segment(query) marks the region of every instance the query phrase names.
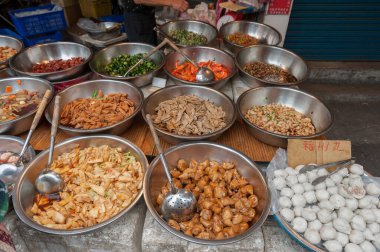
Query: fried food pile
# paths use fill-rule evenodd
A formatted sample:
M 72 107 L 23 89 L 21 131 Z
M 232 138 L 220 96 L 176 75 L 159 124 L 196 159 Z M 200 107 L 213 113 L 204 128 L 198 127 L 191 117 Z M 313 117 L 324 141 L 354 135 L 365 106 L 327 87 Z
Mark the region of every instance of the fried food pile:
M 124 152 L 119 148 L 112 148 L 109 146 L 104 145 L 99 147 L 90 147 L 83 149 L 75 148 L 70 152 L 65 153 L 59 156 L 52 164 L 51 169 L 61 175 L 65 183 L 65 188 L 59 194 L 58 200 L 49 198 L 41 195 L 36 195 L 31 212 L 33 215 L 33 220 L 39 224 L 50 228 L 59 229 L 75 229 L 92 226 L 102 222 L 116 215 L 130 205 L 132 201 L 136 198 L 142 188 L 144 172 L 142 165 L 135 157 L 128 152 Z
M 91 98 L 80 98 L 65 104 L 61 112 L 60 124 L 62 125 L 79 129 L 97 129 L 115 124 L 129 117 L 135 110 L 134 102 L 128 98 L 128 94 L 117 93 L 105 95 L 100 91 Z
M 225 127 L 225 113 L 221 107 L 215 105 L 211 102 L 207 100 L 204 100 L 194 95 L 188 95 L 186 96 L 178 96 L 172 99 L 161 102 L 155 109 L 157 114 L 152 116 L 153 122 L 156 126 L 169 132 L 181 135 L 203 135 L 212 133 Z
M 254 193 L 254 187 L 246 179 L 241 176 L 233 163 L 227 162 L 220 163 L 208 160 L 199 163 L 192 159 L 189 164 L 182 159 L 177 162 L 177 167 L 171 171 L 175 185 L 179 188 L 183 188 L 193 193 L 197 200 L 197 212 L 193 218 L 189 221 L 183 222 L 178 222 L 172 219 L 168 220 L 168 224 L 175 229 L 182 232 L 187 235 L 203 239 L 213 240 L 231 238 L 247 230 L 252 222 L 256 214 L 255 208 L 258 204 L 258 198 Z M 170 191 L 168 183 L 162 189 L 157 198 L 157 204 L 161 206 L 166 194 Z

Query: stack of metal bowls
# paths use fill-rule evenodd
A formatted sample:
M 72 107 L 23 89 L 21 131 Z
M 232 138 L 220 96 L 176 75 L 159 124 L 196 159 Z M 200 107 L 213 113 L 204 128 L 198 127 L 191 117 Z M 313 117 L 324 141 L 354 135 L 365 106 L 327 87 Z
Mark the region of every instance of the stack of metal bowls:
M 204 62 L 211 61 L 222 64 L 229 70 L 229 74 L 226 78 L 219 80 L 215 80 L 208 82 L 192 82 L 180 79 L 176 77 L 171 73 L 176 67 L 176 65 L 185 62 L 185 60 L 182 55 L 176 52 L 173 52 L 167 56 L 166 61 L 164 68 L 165 71 L 169 77 L 169 78 L 173 80 L 175 84 L 180 85 L 190 85 L 192 86 L 197 85 L 209 87 L 216 89 L 220 89 L 225 86 L 230 78 L 233 77 L 236 72 L 236 68 L 235 63 L 233 57 L 224 51 L 216 48 L 200 46 L 194 47 L 187 47 L 182 49 L 183 52 L 194 61 L 198 63 L 204 61 Z
M 218 240 L 206 240 L 186 235 L 170 226 L 162 217 L 158 209 L 157 198 L 162 188 L 167 182 L 167 178 L 160 160 L 157 156 L 151 163 L 144 178 L 144 198 L 150 212 L 158 223 L 171 233 L 185 240 L 201 244 L 212 245 L 219 245 L 231 243 L 241 240 L 252 234 L 255 230 L 260 228 L 268 216 L 271 203 L 271 198 L 265 177 L 255 163 L 249 158 L 243 154 L 229 147 L 209 142 L 196 142 L 192 143 L 187 143 L 175 146 L 165 151 L 165 156 L 170 168 L 176 167 L 179 159 L 203 161 L 207 159 L 219 162 L 223 162 L 227 160 L 234 163 L 239 173 L 253 185 L 254 193 L 258 198 L 258 205 L 255 209 L 256 215 L 249 228 L 244 232 L 234 237 Z
M 307 65 L 305 61 L 299 56 L 292 52 L 287 50 L 280 47 L 265 45 L 257 45 L 248 47 L 241 50 L 237 53 L 235 59 L 236 65 L 239 70 L 239 73 L 242 79 L 248 86 L 253 87 L 273 85 L 285 86 L 296 85 L 300 84 L 308 78 L 309 70 Z M 282 83 L 273 81 L 265 80 L 255 77 L 247 73 L 244 69 L 245 65 L 254 62 L 261 62 L 266 64 L 273 65 L 286 71 L 296 77 L 297 81 L 289 83 Z
M 4 94 L 5 92 L 4 90 L 6 86 L 12 87 L 13 93 L 23 89 L 31 91 L 37 91 L 41 100 L 46 90 L 51 90 L 52 92 L 49 101 L 52 99 L 53 93 L 53 89 L 49 82 L 43 79 L 38 78 L 24 77 L 16 77 L 12 78 L 0 79 L 0 94 Z M 17 117 L 16 119 L 3 122 L 0 123 L 0 134 L 18 135 L 28 130 L 29 130 L 37 110 L 36 108 L 29 112 L 24 115 Z
M 202 99 L 211 101 L 217 106 L 221 106 L 226 115 L 225 122 L 226 126 L 215 132 L 204 135 L 180 135 L 172 133 L 156 127 L 157 134 L 165 141 L 174 144 L 186 141 L 213 140 L 217 139 L 220 136 L 234 124 L 237 114 L 236 109 L 232 100 L 224 94 L 216 90 L 210 88 L 197 86 L 171 86 L 156 91 L 146 98 L 142 107 L 142 113 L 145 120 L 146 120 L 146 114 L 155 115 L 156 113 L 155 109 L 160 103 L 174 98 L 179 96 L 194 95 Z
M 19 40 L 13 37 L 2 35 L 0 35 L 0 47 L 4 47 L 6 46 L 14 49 L 18 52 L 17 53 L 21 51 L 23 47 L 23 43 Z M 11 57 L 6 59 L 2 61 L 0 59 L 0 69 L 2 65 L 3 65 L 7 66 L 10 59 L 14 57 L 14 56 Z
M 140 43 L 121 43 L 119 44 L 113 45 L 105 48 L 96 53 L 90 63 L 90 67 L 93 72 L 100 76 L 104 78 L 116 80 L 128 81 L 135 85 L 139 87 L 152 83 L 153 78 L 156 76 L 160 69 L 164 66 L 165 62 L 165 57 L 163 52 L 159 51 L 155 52 L 150 58 L 156 65 L 156 69 L 144 75 L 128 77 L 118 76 L 112 76 L 106 73 L 105 68 L 111 61 L 112 59 L 124 54 L 129 55 L 134 55 L 140 53 L 147 53 L 154 49 L 154 46 L 148 44 Z
M 297 89 L 284 87 L 260 87 L 248 90 L 240 96 L 237 102 L 238 110 L 239 114 L 247 126 L 249 131 L 254 137 L 263 142 L 270 145 L 286 148 L 288 139 L 312 139 L 325 134 L 332 128 L 334 119 L 332 114 L 327 106 L 321 101 L 319 99 L 312 95 Z M 316 129 L 316 133 L 308 136 L 289 136 L 277 134 L 263 129 L 250 122 L 245 116 L 248 110 L 254 106 L 260 106 L 267 105 L 270 104 L 278 104 L 293 108 L 297 111 L 310 118 Z
M 176 30 L 184 30 L 193 32 L 204 36 L 207 38 L 207 43 L 204 45 L 211 46 L 217 46 L 217 37 L 218 33 L 217 29 L 213 26 L 205 22 L 193 20 L 174 20 L 176 21 L 171 21 L 167 22 L 159 27 L 160 30 L 166 34 L 170 36 L 171 33 Z M 181 47 L 187 47 L 187 45 L 183 45 L 178 43 L 174 43 L 178 46 Z
M 70 42 L 55 42 L 53 43 L 41 44 L 25 49 L 10 60 L 10 67 L 17 75 L 22 76 L 38 77 L 55 82 L 65 80 L 69 80 L 75 77 L 77 77 L 85 73 L 88 69 L 88 63 L 91 59 L 92 53 L 91 49 L 81 44 Z M 85 58 L 83 63 L 64 70 L 46 73 L 33 73 L 32 70 L 33 65 L 40 63 L 46 63 L 53 60 L 67 60 L 76 57 Z
M 34 197 L 37 193 L 34 184 L 35 179 L 42 171 L 45 167 L 48 159 L 49 150 L 45 150 L 38 155 L 22 172 L 19 179 L 16 183 L 13 195 L 13 204 L 17 215 L 26 225 L 42 232 L 59 235 L 72 235 L 86 233 L 92 231 L 98 230 L 120 218 L 133 208 L 143 194 L 143 188 L 141 188 L 136 198 L 132 200 L 131 204 L 114 216 L 100 223 L 85 228 L 62 230 L 64 229 L 55 229 L 40 225 L 33 220 L 31 210 Z M 53 158 L 54 159 L 63 154 L 69 152 L 76 147 L 83 149 L 92 146 L 97 146 L 108 145 L 114 148 L 120 148 L 124 152 L 129 152 L 135 157 L 137 161 L 141 162 L 144 173 L 148 166 L 148 162 L 143 152 L 134 144 L 123 138 L 109 135 L 98 135 L 96 136 L 89 136 L 73 138 L 63 141 L 55 146 Z
M 246 34 L 257 39 L 259 42 L 259 44 L 272 45 L 277 46 L 281 41 L 281 34 L 277 30 L 270 26 L 260 23 L 253 22 L 249 21 L 233 21 L 225 24 L 220 28 L 219 33 L 223 40 L 224 46 L 230 51 L 235 54 L 245 47 L 231 42 L 227 38 L 230 34 L 239 33 Z
M 140 112 L 143 100 L 143 95 L 139 88 L 130 83 L 126 82 L 111 80 L 94 80 L 80 83 L 70 87 L 60 92 L 61 100 L 61 110 L 66 103 L 82 98 L 91 98 L 95 90 L 101 90 L 104 94 L 119 93 L 128 94 L 128 99 L 130 99 L 134 102 L 135 110 L 130 116 L 121 121 L 109 126 L 95 129 L 79 129 L 61 125 L 57 126 L 64 132 L 70 135 L 74 135 L 95 134 L 104 133 L 118 135 L 122 133 L 130 127 L 135 116 Z M 50 103 L 45 112 L 46 118 L 51 124 L 54 107 L 54 102 Z

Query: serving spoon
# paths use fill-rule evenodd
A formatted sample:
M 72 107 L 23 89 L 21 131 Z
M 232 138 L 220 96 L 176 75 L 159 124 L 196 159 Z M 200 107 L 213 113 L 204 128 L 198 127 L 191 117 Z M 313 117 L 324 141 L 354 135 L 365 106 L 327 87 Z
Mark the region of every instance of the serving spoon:
M 61 98 L 58 94 L 55 98 L 54 110 L 53 115 L 51 131 L 51 135 L 49 151 L 48 160 L 47 166 L 45 168 L 39 175 L 35 180 L 35 184 L 37 191 L 41 194 L 53 194 L 63 190 L 65 184 L 61 176 L 57 173 L 50 169 L 51 166 L 55 143 L 55 139 L 59 122 L 58 123 L 59 119 L 60 101 Z
M 190 220 L 193 216 L 196 209 L 196 199 L 192 192 L 187 191 L 183 189 L 176 188 L 173 182 L 173 179 L 170 173 L 169 167 L 165 157 L 157 135 L 151 119 L 151 116 L 147 113 L 146 118 L 156 146 L 159 153 L 159 156 L 164 168 L 167 177 L 169 182 L 170 187 L 170 191 L 166 194 L 161 207 L 161 213 L 166 221 L 172 219 L 181 222 Z
M 19 158 L 15 164 L 8 163 L 0 165 L 0 180 L 2 180 L 6 185 L 10 185 L 16 182 L 18 175 L 18 171 L 21 166 L 23 162 L 24 156 L 28 148 L 32 135 L 36 128 L 45 109 L 48 102 L 48 100 L 51 94 L 51 90 L 46 90 L 41 102 L 40 103 L 30 128 L 28 134 L 21 151 L 19 154 Z

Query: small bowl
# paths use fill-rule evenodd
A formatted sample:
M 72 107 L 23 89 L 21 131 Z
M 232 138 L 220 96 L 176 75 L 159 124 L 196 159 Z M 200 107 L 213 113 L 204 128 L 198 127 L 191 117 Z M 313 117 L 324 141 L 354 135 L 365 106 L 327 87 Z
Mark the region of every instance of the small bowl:
M 52 99 L 54 90 L 50 83 L 46 80 L 38 78 L 26 77 L 14 77 L 10 78 L 0 79 L 0 94 L 4 94 L 6 86 L 12 86 L 13 92 L 24 89 L 32 91 L 38 91 L 41 99 L 44 95 L 46 90 L 51 90 L 52 93 L 49 98 L 49 102 Z M 29 130 L 36 112 L 38 108 L 28 113 L 13 120 L 7 121 L 0 123 L 0 134 L 17 135 Z M 21 85 L 18 84 L 19 81 L 21 81 Z
M 307 65 L 305 61 L 299 56 L 292 52 L 287 50 L 280 47 L 271 46 L 267 45 L 254 45 L 256 46 L 247 47 L 239 51 L 236 55 L 235 61 L 240 75 L 245 83 L 251 87 L 274 85 L 279 86 L 286 86 L 297 85 L 305 81 L 308 77 L 309 70 Z M 244 66 L 249 63 L 255 62 L 256 61 L 264 63 L 274 65 L 289 72 L 297 78 L 297 82 L 287 83 L 282 83 L 270 81 L 263 80 L 255 77 L 249 74 L 244 70 Z
M 263 142 L 270 145 L 286 148 L 287 146 L 288 139 L 312 139 L 325 134 L 332 128 L 334 120 L 333 115 L 324 103 L 314 96 L 298 89 L 283 87 L 260 87 L 248 90 L 239 97 L 237 104 L 239 114 L 247 126 L 249 131 L 254 137 Z M 312 123 L 316 128 L 316 134 L 305 136 L 289 136 L 277 134 L 260 128 L 245 118 L 247 111 L 252 107 L 265 105 L 274 103 L 287 106 L 293 108 L 297 111 L 312 119 Z
M 0 153 L 6 152 L 9 151 L 18 154 L 20 153 L 22 149 L 25 142 L 25 140 L 19 137 L 12 136 L 6 135 L 0 135 Z M 24 156 L 24 163 L 23 161 L 24 166 L 27 166 L 34 158 L 36 154 L 35 151 L 31 145 L 29 145 Z M 13 185 L 8 185 L 7 188 L 10 197 L 13 189 Z M 1 182 L 1 178 L 0 176 L 0 180 Z M 1 200 L 1 196 L 0 194 L 0 198 Z M 0 212 L 0 216 L 1 218 L 1 214 Z M 0 210 L 1 213 L 1 208 Z M 1 203 L 0 206 L 1 207 Z
M 250 228 L 243 233 L 231 238 L 220 240 L 206 240 L 188 236 L 181 232 L 176 230 L 168 225 L 157 210 L 158 206 L 156 202 L 156 198 L 160 192 L 162 187 L 168 182 L 160 159 L 157 157 L 151 162 L 144 179 L 144 198 L 149 210 L 157 222 L 169 232 L 187 241 L 208 245 L 221 245 L 236 242 L 243 239 L 252 234 L 255 230 L 260 228 L 268 216 L 271 203 L 271 196 L 268 188 L 266 179 L 256 164 L 243 154 L 229 147 L 209 142 L 193 142 L 175 146 L 165 151 L 165 156 L 168 163 L 169 167 L 176 167 L 178 159 L 202 161 L 206 159 L 220 162 L 227 161 L 233 162 L 241 175 L 249 181 L 254 186 L 254 192 L 258 197 L 259 203 L 256 209 L 257 216 L 255 216 L 254 223 Z
M 18 54 L 23 48 L 23 43 L 19 40 L 15 38 L 10 36 L 0 35 L 0 47 L 5 46 L 7 46 L 16 50 Z M 15 55 L 3 61 L 0 61 L 0 66 L 3 65 L 7 65 L 10 59 L 14 57 Z
M 92 54 L 91 49 L 81 44 L 72 42 L 55 42 L 53 43 L 41 44 L 25 49 L 10 60 L 10 66 L 17 75 L 22 76 L 40 77 L 50 81 L 56 81 L 72 79 L 73 77 L 83 73 L 87 69 L 87 65 L 91 58 Z M 67 60 L 74 57 L 80 57 L 85 59 L 84 62 L 68 69 L 49 73 L 32 73 L 32 65 L 39 63 L 44 63 L 53 60 L 58 60 L 60 59 Z
M 216 90 L 210 88 L 197 86 L 170 86 L 154 92 L 146 98 L 142 106 L 142 114 L 146 122 L 146 114 L 156 115 L 155 108 L 162 102 L 179 96 L 188 95 L 193 95 L 212 102 L 217 106 L 221 106 L 226 114 L 226 126 L 219 130 L 209 134 L 203 135 L 191 135 L 187 136 L 171 133 L 155 126 L 158 135 L 166 142 L 174 144 L 186 141 L 210 140 L 211 141 L 215 140 L 233 125 L 237 116 L 236 109 L 232 100 L 224 94 Z
M 165 62 L 165 57 L 162 51 L 158 51 L 149 58 L 157 65 L 156 69 L 144 75 L 129 77 L 116 76 L 112 76 L 108 75 L 105 71 L 105 67 L 110 63 L 112 59 L 123 54 L 134 55 L 140 53 L 147 53 L 154 49 L 154 46 L 148 44 L 140 43 L 120 43 L 105 48 L 97 52 L 94 56 L 89 65 L 92 71 L 101 77 L 109 79 L 127 81 L 139 87 L 152 83 L 153 78 L 156 76 L 160 69 L 164 66 Z
M 281 34 L 277 30 L 270 26 L 260 23 L 248 21 L 233 21 L 225 24 L 220 28 L 219 33 L 223 40 L 224 44 L 228 50 L 235 54 L 239 51 L 246 47 L 230 42 L 227 38 L 227 36 L 238 32 L 251 36 L 259 40 L 259 44 L 272 45 L 277 46 L 281 41 Z
M 169 35 L 175 30 L 179 30 L 179 29 L 193 32 L 197 34 L 203 35 L 207 38 L 207 42 L 204 46 L 215 46 L 216 44 L 216 40 L 218 32 L 216 28 L 213 26 L 207 23 L 202 21 L 190 20 L 177 20 L 173 21 L 170 21 L 165 23 L 158 28 L 166 34 Z M 175 43 L 177 46 L 182 47 L 188 47 L 187 45 L 183 45 L 176 43 Z
M 98 133 L 119 135 L 128 129 L 131 125 L 135 116 L 140 112 L 143 100 L 143 95 L 141 91 L 131 83 L 111 80 L 95 80 L 91 81 L 87 81 L 70 87 L 60 92 L 61 100 L 61 111 L 64 105 L 79 98 L 90 98 L 92 95 L 94 90 L 102 90 L 104 94 L 117 93 L 128 93 L 128 98 L 135 102 L 135 109 L 134 113 L 125 119 L 115 124 L 105 127 L 94 129 L 78 129 L 61 125 L 58 126 L 62 131 L 70 135 L 99 134 Z M 50 103 L 45 112 L 46 118 L 51 124 L 54 107 L 54 102 Z
M 97 230 L 115 221 L 125 215 L 139 200 L 143 193 L 143 189 L 141 189 L 139 193 L 129 206 L 111 218 L 95 225 L 89 227 L 69 230 L 62 230 L 49 228 L 41 225 L 33 221 L 30 209 L 33 204 L 33 198 L 37 192 L 34 186 L 34 182 L 36 178 L 44 168 L 48 159 L 48 150 L 46 150 L 37 155 L 36 157 L 22 172 L 17 182 L 16 183 L 13 195 L 13 203 L 16 213 L 21 220 L 23 222 L 30 227 L 42 232 L 57 235 L 73 235 L 86 233 Z M 120 147 L 124 151 L 130 151 L 141 163 L 144 171 L 146 171 L 148 166 L 148 162 L 143 152 L 133 143 L 123 138 L 110 135 L 97 135 L 95 136 L 85 136 L 68 139 L 56 145 L 54 150 L 53 159 L 56 159 L 58 156 L 70 151 L 76 147 L 85 148 L 91 146 L 95 146 L 108 145 L 114 148 Z
M 207 61 L 211 60 L 224 65 L 231 73 L 225 78 L 220 80 L 216 80 L 209 82 L 202 83 L 198 82 L 192 82 L 183 80 L 172 75 L 171 72 L 175 69 L 177 61 L 181 63 L 186 62 L 182 55 L 176 52 L 173 52 L 167 56 L 166 65 L 165 63 L 164 69 L 169 78 L 173 80 L 175 84 L 180 85 L 199 86 L 203 86 L 210 87 L 216 89 L 220 89 L 224 87 L 227 83 L 230 78 L 234 76 L 236 72 L 236 68 L 235 63 L 233 57 L 224 51 L 216 48 L 200 46 L 194 47 L 186 47 L 181 50 L 191 59 L 198 63 L 198 62 Z

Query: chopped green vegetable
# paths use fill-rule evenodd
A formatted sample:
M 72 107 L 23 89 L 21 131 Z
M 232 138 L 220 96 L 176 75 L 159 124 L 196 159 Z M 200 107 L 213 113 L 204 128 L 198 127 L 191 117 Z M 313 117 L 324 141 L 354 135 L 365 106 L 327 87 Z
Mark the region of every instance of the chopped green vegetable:
M 112 76 L 124 76 L 125 73 L 134 65 L 141 59 L 145 56 L 142 52 L 134 55 L 121 55 L 112 59 L 111 62 L 105 68 L 106 73 Z M 128 74 L 128 76 L 138 76 L 146 74 L 156 69 L 156 65 L 152 60 L 148 59 L 146 60 L 145 60 Z
M 92 98 L 97 98 L 98 94 L 98 89 L 97 89 L 95 90 L 94 90 L 92 94 Z
M 207 39 L 204 35 L 195 33 L 193 32 L 182 29 L 178 29 L 171 32 L 171 38 L 177 43 L 181 45 L 192 46 L 199 45 L 203 45 L 207 44 L 208 40 Z

